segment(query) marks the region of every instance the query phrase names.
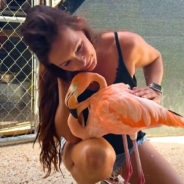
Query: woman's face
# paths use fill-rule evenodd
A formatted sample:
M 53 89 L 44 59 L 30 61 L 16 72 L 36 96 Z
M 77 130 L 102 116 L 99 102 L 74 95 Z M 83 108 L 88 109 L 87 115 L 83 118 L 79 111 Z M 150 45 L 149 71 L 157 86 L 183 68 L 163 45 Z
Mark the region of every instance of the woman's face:
M 68 28 L 64 29 L 62 32 L 58 37 L 54 43 L 52 45 L 51 50 L 49 54 L 49 59 L 50 63 L 55 65 L 65 70 L 70 71 L 91 71 L 95 68 L 97 64 L 97 60 L 96 53 L 95 49 L 91 43 L 82 31 L 76 31 L 72 29 Z

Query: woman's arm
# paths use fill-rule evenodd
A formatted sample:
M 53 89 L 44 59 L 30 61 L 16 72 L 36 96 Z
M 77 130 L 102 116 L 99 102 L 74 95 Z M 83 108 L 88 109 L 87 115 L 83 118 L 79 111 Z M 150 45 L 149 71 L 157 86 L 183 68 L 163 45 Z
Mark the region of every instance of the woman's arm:
M 145 80 L 147 85 L 151 84 L 153 82 L 159 84 L 161 84 L 162 79 L 163 75 L 163 64 L 161 55 L 159 51 L 147 43 L 143 38 L 138 35 L 136 40 L 134 44 L 135 54 L 133 57 L 137 58 L 135 63 L 135 67 L 138 68 L 142 67 L 144 72 Z
M 156 49 L 147 43 L 141 36 L 136 34 L 136 33 L 127 32 L 127 36 L 123 37 L 125 41 L 122 41 L 123 47 L 122 45 L 123 57 L 125 54 L 125 64 L 127 68 L 131 75 L 132 77 L 135 73 L 135 70 L 139 68 L 143 68 L 145 80 L 147 86 L 144 88 L 139 88 L 137 87 L 133 89 L 133 93 L 138 96 L 150 99 L 155 101 L 159 103 L 160 99 L 161 93 L 150 88 L 148 85 L 154 82 L 154 83 L 161 84 L 162 79 L 163 75 L 163 67 L 162 58 L 160 52 Z

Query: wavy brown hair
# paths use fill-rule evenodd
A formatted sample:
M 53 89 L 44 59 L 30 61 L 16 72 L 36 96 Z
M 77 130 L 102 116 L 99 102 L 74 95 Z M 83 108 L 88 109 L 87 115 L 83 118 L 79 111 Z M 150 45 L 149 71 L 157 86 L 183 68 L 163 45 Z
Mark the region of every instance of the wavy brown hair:
M 22 25 L 22 30 L 23 39 L 29 47 L 37 56 L 40 63 L 39 80 L 39 120 L 37 133 L 36 140 L 38 139 L 41 146 L 40 160 L 43 166 L 43 170 L 47 169 L 47 173 L 46 176 L 49 176 L 51 172 L 51 165 L 53 164 L 57 172 L 60 167 L 61 160 L 60 151 L 60 138 L 56 134 L 55 126 L 54 121 L 56 110 L 59 102 L 57 81 L 57 77 L 61 78 L 65 81 L 70 82 L 72 78 L 77 72 L 69 72 L 61 69 L 56 66 L 49 63 L 48 56 L 52 45 L 59 35 L 63 28 L 68 27 L 75 30 L 79 30 L 83 31 L 89 40 L 94 43 L 97 37 L 97 34 L 93 34 L 88 26 L 85 21 L 79 24 L 77 17 L 70 14 L 61 10 L 45 6 L 39 5 L 30 9 L 28 13 L 25 21 Z

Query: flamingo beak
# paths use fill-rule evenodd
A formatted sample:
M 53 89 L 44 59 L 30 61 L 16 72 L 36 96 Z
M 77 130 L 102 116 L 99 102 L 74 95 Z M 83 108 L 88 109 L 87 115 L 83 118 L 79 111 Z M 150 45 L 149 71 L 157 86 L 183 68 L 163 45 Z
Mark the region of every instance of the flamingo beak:
M 67 94 L 65 98 L 65 103 L 71 114 L 76 118 L 78 118 L 77 111 L 77 103 L 78 105 L 77 94 L 76 96 L 77 92 L 77 87 L 76 83 L 75 83 L 71 85 Z
M 73 116 L 73 117 L 78 118 L 76 105 L 77 103 L 76 104 L 76 99 L 75 95 L 74 95 L 70 93 L 67 97 L 66 100 L 66 105 L 68 109 Z
M 76 102 L 76 97 L 73 95 L 71 95 L 68 100 L 67 103 L 68 108 L 71 109 L 75 109 L 77 104 L 76 105 L 77 100 Z

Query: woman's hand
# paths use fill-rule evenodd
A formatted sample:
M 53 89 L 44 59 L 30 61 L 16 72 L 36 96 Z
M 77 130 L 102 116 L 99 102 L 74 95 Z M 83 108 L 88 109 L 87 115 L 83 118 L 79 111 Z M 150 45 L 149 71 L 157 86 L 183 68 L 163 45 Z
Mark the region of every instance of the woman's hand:
M 148 87 L 142 88 L 134 87 L 132 90 L 132 94 L 137 95 L 135 96 L 146 98 L 154 101 L 159 104 L 160 104 L 161 98 L 161 92 L 155 90 L 147 86 Z

